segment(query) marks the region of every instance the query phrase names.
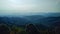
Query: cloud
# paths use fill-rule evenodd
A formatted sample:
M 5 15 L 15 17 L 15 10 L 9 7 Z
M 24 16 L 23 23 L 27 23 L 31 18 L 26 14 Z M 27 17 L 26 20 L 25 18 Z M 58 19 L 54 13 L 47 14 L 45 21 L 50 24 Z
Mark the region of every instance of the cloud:
M 36 11 L 40 12 L 38 11 L 42 12 L 51 11 L 49 12 L 54 11 L 60 11 L 58 10 L 59 8 L 59 3 L 60 1 L 58 0 L 0 0 L 0 10 L 10 10 L 23 11 L 32 11 L 30 12 L 34 11 L 32 12 Z

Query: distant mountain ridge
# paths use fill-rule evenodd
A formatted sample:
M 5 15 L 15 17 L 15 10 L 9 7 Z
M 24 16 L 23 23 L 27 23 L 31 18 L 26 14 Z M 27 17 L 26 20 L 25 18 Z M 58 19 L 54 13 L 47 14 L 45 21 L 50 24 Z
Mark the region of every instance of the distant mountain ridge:
M 16 24 L 16 25 L 25 25 L 25 24 L 29 24 L 29 23 L 36 24 L 37 23 L 37 24 L 41 24 L 45 26 L 48 26 L 48 27 L 54 23 L 60 22 L 60 15 L 59 15 L 60 13 L 50 13 L 49 15 L 48 14 L 45 14 L 46 16 L 43 15 L 30 15 L 30 16 L 23 16 L 23 17 L 0 17 L 0 23 L 12 24 L 13 25 L 13 24 Z M 46 16 L 47 16 L 47 17 Z
M 46 17 L 50 16 L 48 17 L 53 16 L 60 16 L 60 11 L 59 13 L 57 12 L 53 13 L 47 12 L 49 13 L 36 13 L 24 15 L 19 14 L 13 15 L 0 15 L 0 16 L 5 17 L 17 17 L 28 16 L 39 15 L 41 15 Z

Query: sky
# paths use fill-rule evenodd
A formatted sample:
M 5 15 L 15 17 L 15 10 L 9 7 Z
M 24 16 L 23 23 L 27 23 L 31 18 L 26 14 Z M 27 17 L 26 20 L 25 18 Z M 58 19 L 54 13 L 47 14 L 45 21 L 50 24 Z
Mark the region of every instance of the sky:
M 13 15 L 18 14 L 16 15 L 20 14 L 25 15 L 26 14 L 30 14 L 39 13 L 44 12 L 42 13 L 55 12 L 60 12 L 60 0 L 0 0 L 0 15 Z

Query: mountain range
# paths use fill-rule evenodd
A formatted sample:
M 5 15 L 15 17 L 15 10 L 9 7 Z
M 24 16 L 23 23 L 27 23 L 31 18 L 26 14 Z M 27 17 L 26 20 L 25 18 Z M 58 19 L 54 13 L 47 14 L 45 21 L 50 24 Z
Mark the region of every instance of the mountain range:
M 12 17 L 6 17 L 8 16 L 4 17 L 0 17 L 0 23 L 6 23 L 4 24 L 14 25 L 14 24 L 19 26 L 20 25 L 24 25 L 32 23 L 33 24 L 37 24 L 35 25 L 39 24 L 37 25 L 43 28 L 44 27 L 46 27 L 44 26 L 48 27 L 56 25 L 56 24 L 59 25 L 56 23 L 60 23 L 60 14 L 59 16 L 60 13 L 48 13 L 50 14 L 40 15 L 33 15 L 20 17 L 14 17 L 16 16 Z M 46 15 L 46 16 L 45 17 L 45 15 Z M 54 24 L 55 25 L 53 25 L 53 24 Z M 43 26 L 43 27 L 42 27 L 42 26 Z

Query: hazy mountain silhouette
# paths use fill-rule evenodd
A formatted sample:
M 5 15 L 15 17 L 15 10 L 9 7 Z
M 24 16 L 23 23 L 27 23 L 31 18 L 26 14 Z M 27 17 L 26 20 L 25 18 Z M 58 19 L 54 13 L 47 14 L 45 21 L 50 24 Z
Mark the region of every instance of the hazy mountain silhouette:
M 53 24 L 53 23 L 60 22 L 60 16 L 59 15 L 60 13 L 48 13 L 50 14 L 40 15 L 33 15 L 21 17 L 0 17 L 0 23 L 4 23 L 12 25 L 10 24 L 14 25 L 12 24 L 20 25 L 24 25 L 30 23 L 37 24 L 35 23 L 39 24 L 43 24 L 45 26 L 49 26 Z M 45 15 L 46 15 L 46 16 L 45 17 Z M 49 17 L 46 17 L 47 16 Z

